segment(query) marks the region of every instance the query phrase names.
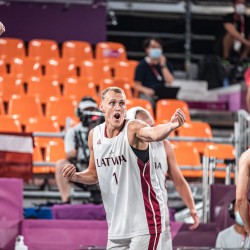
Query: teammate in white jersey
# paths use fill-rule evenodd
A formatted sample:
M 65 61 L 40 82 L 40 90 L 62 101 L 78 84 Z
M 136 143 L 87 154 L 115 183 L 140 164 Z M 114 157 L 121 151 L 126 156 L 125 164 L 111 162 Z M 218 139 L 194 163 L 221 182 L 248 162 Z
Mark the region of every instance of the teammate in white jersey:
M 91 130 L 89 137 L 90 160 L 88 169 L 77 173 L 74 165 L 70 164 L 66 165 L 63 170 L 63 175 L 69 180 L 89 184 L 99 183 L 107 216 L 108 228 L 108 242 L 107 249 L 154 250 L 161 250 L 162 234 L 165 229 L 165 211 L 164 202 L 158 179 L 155 171 L 151 146 L 149 142 L 163 140 L 175 129 L 181 126 L 185 121 L 185 116 L 182 110 L 177 109 L 168 124 L 162 124 L 154 127 L 150 127 L 145 123 L 139 120 L 129 121 L 125 119 L 126 113 L 126 97 L 122 89 L 115 87 L 106 88 L 102 93 L 101 109 L 104 114 L 105 122 Z
M 180 170 L 177 162 L 171 145 L 168 139 L 160 142 L 152 142 L 153 156 L 154 160 L 154 164 L 159 182 L 161 190 L 162 190 L 164 199 L 166 212 L 165 216 L 165 226 L 166 228 L 162 238 L 162 249 L 172 250 L 172 242 L 171 238 L 170 229 L 169 212 L 167 204 L 168 200 L 168 195 L 166 187 L 166 174 L 172 180 L 176 188 L 184 202 L 189 209 L 190 213 L 194 221 L 194 225 L 190 226 L 190 230 L 197 228 L 199 224 L 199 218 L 195 206 L 192 194 L 188 184 L 182 174 Z M 136 119 L 141 120 L 145 122 L 150 126 L 154 126 L 154 121 L 149 111 L 141 107 L 135 107 L 128 110 L 126 117 L 128 119 Z

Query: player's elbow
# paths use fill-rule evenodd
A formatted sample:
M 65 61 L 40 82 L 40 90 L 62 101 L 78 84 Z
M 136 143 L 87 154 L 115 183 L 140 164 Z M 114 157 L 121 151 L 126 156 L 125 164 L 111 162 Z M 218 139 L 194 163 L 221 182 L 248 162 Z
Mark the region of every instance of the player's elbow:
M 236 203 L 238 208 L 242 207 L 246 202 L 247 204 L 247 198 L 246 194 L 241 193 L 237 193 L 236 198 Z

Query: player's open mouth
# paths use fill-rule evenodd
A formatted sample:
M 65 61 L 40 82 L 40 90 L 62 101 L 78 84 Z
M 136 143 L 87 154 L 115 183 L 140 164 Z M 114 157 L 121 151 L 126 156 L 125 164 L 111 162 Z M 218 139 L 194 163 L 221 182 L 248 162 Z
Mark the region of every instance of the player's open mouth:
M 118 120 L 119 119 L 121 115 L 118 113 L 117 112 L 114 116 L 114 118 Z

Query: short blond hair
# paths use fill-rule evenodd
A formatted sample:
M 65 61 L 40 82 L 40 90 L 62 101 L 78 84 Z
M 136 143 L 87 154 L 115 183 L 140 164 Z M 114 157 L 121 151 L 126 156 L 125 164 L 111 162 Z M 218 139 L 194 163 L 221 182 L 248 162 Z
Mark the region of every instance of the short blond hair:
M 101 97 L 102 101 L 104 100 L 107 93 L 111 91 L 116 92 L 114 93 L 124 94 L 126 98 L 126 96 L 124 90 L 118 87 L 109 87 L 105 89 L 101 92 Z

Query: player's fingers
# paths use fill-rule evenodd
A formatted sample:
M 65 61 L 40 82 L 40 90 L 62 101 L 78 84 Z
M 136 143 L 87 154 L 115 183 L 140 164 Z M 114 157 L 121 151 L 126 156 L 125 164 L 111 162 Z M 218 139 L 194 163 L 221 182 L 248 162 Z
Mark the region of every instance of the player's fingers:
M 75 170 L 75 166 L 71 164 L 67 165 L 63 168 L 63 175 L 64 177 L 68 177 L 72 172 L 73 171 Z
M 189 230 L 193 230 L 197 228 L 199 225 L 199 219 L 198 215 L 194 215 L 193 217 L 192 215 L 194 222 L 194 224 L 189 227 Z

